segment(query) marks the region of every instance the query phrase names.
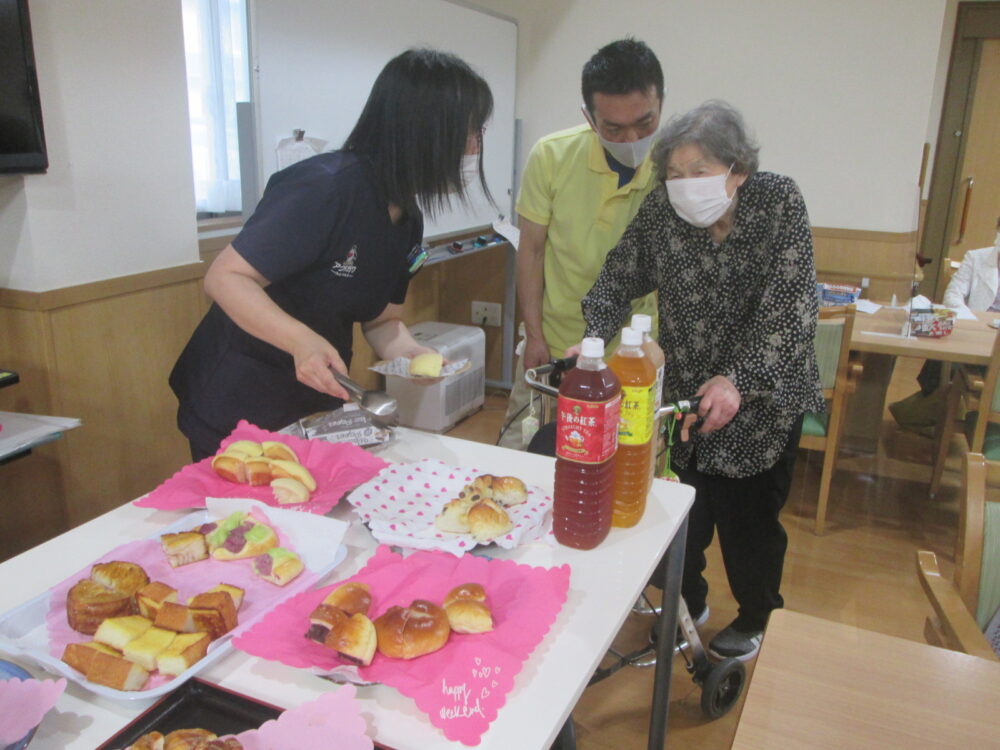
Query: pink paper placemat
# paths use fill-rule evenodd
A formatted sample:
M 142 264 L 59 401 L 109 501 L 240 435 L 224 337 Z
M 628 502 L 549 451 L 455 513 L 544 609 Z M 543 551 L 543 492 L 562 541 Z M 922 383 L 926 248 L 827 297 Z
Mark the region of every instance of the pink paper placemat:
M 302 463 L 313 475 L 317 483 L 317 489 L 306 503 L 282 505 L 275 500 L 270 486 L 257 487 L 230 482 L 218 476 L 211 467 L 211 457 L 184 467 L 146 496 L 133 502 L 136 506 L 168 510 L 205 507 L 205 497 L 234 497 L 255 499 L 273 507 L 324 514 L 334 507 L 345 493 L 372 478 L 388 464 L 383 460 L 350 443 L 331 443 L 319 440 L 308 440 L 267 431 L 241 420 L 230 436 L 221 443 L 220 450 L 238 440 L 283 442 L 294 450 Z
M 67 683 L 65 677 L 57 680 L 23 680 L 18 679 L 0 680 L 0 747 L 11 745 L 21 740 L 35 727 L 39 725 L 43 717 L 55 704 L 64 691 Z
M 126 561 L 136 563 L 145 570 L 151 581 L 159 581 L 177 589 L 179 602 L 184 603 L 189 598 L 224 582 L 245 589 L 244 599 L 238 613 L 239 625 L 231 632 L 238 633 L 254 620 L 270 610 L 289 593 L 287 588 L 280 587 L 263 580 L 253 572 L 253 558 L 229 561 L 222 561 L 210 558 L 176 568 L 170 566 L 157 538 L 129 542 L 114 549 L 94 562 Z M 49 635 L 49 654 L 60 659 L 67 644 L 89 641 L 94 637 L 73 630 L 68 624 L 66 610 L 66 598 L 71 587 L 80 580 L 90 576 L 91 564 L 52 588 L 46 622 Z M 318 575 L 307 569 L 287 585 L 299 590 L 311 586 L 318 580 Z M 174 678 L 153 672 L 143 689 L 150 690 Z M 281 546 L 292 547 L 286 535 L 271 523 L 277 532 Z M 217 640 L 210 645 L 210 651 L 221 642 Z
M 361 705 L 356 698 L 356 688 L 351 685 L 345 685 L 323 695 L 313 701 L 285 711 L 277 719 L 266 722 L 259 729 L 246 731 L 236 736 L 246 750 L 270 750 L 289 748 L 335 748 L 339 750 L 371 750 L 374 746 L 372 740 L 365 734 L 367 727 L 365 719 L 361 714 Z
M 452 634 L 444 649 L 409 661 L 389 658 L 377 653 L 371 665 L 358 670 L 362 679 L 392 686 L 409 697 L 450 740 L 476 746 L 504 703 L 524 662 L 546 634 L 565 603 L 571 573 L 567 565 L 549 569 L 469 555 L 458 558 L 438 551 L 419 551 L 405 558 L 381 545 L 364 568 L 348 580 L 367 583 L 371 588 L 373 601 L 370 616 L 374 619 L 393 605 L 407 606 L 418 597 L 439 603 L 454 586 L 474 581 L 484 586 L 496 629 L 486 634 Z M 331 671 L 348 664 L 333 651 L 304 638 L 310 613 L 330 591 L 342 582 L 291 597 L 234 640 L 234 646 L 250 654 L 296 667 Z

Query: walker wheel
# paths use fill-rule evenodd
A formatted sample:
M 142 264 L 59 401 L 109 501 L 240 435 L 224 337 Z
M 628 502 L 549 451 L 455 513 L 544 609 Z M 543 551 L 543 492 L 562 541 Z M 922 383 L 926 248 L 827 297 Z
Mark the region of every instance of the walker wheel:
M 744 687 L 746 676 L 745 665 L 737 659 L 727 658 L 711 667 L 705 675 L 702 685 L 701 707 L 704 714 L 711 719 L 719 718 L 728 712 L 738 700 Z

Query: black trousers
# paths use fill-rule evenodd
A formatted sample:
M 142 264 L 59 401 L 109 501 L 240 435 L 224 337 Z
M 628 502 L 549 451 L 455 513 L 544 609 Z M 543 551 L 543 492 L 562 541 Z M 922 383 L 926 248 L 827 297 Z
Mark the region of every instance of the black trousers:
M 694 487 L 696 495 L 689 517 L 686 552 L 682 583 L 682 594 L 690 612 L 696 617 L 707 605 L 708 585 L 703 575 L 707 563 L 705 553 L 717 530 L 725 569 L 731 591 L 739 606 L 739 612 L 733 627 L 742 632 L 763 630 L 771 610 L 784 606 L 780 586 L 787 543 L 787 535 L 779 519 L 779 514 L 788 497 L 801 429 L 801 417 L 790 431 L 782 454 L 771 468 L 750 477 L 733 478 L 674 467 L 681 481 Z M 661 568 L 653 577 L 654 582 L 662 580 Z

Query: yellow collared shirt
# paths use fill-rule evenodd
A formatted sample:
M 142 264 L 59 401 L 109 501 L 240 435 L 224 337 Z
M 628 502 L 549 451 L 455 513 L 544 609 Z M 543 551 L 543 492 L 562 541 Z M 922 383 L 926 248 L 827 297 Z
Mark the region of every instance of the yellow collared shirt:
M 631 181 L 619 188 L 617 174 L 608 165 L 603 148 L 590 126 L 585 124 L 542 137 L 533 147 L 523 173 L 516 209 L 523 218 L 547 227 L 544 261 L 543 332 L 553 357 L 561 357 L 566 348 L 580 343 L 585 327 L 579 302 L 597 279 L 609 251 L 615 246 L 655 183 L 650 158 L 646 158 Z M 655 293 L 633 302 L 633 313 L 647 313 L 656 321 Z M 606 345 L 609 355 L 617 345 L 617 337 Z

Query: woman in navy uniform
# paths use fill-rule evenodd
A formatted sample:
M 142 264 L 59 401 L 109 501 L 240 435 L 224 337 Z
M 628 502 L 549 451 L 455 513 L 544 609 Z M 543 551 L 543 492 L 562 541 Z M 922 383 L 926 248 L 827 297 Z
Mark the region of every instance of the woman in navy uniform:
M 216 259 L 205 276 L 205 291 L 215 301 L 175 364 L 169 382 L 179 401 L 178 426 L 189 440 L 195 461 L 212 454 L 241 418 L 273 431 L 313 412 L 336 409 L 348 396 L 330 370 L 347 373 L 351 358 L 353 323 L 360 322 L 366 339 L 380 358 L 411 357 L 430 350 L 414 341 L 400 315 L 423 231 L 422 208 L 432 214 L 455 199 L 464 200 L 472 172 L 487 194 L 481 152 L 483 128 L 492 111 L 492 95 L 486 82 L 458 57 L 430 49 L 410 49 L 389 62 L 377 78 L 361 116 L 341 150 L 311 157 L 273 175 L 257 208 L 233 242 Z

